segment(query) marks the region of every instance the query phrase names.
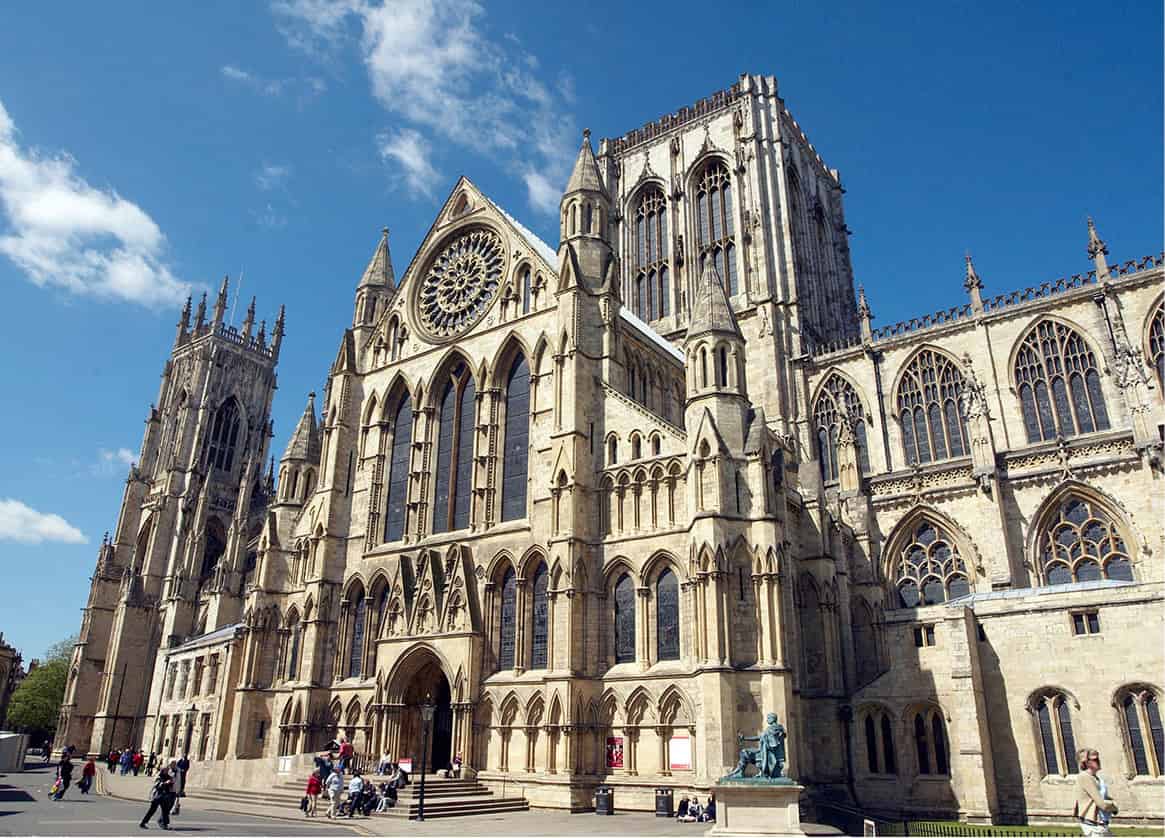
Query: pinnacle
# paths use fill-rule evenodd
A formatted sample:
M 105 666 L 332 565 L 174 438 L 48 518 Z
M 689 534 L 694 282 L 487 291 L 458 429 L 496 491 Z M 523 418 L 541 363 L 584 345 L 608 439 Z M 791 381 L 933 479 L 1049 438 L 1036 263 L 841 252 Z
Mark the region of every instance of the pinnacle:
M 383 227 L 381 238 L 365 270 L 358 287 L 373 286 L 378 286 L 390 289 L 394 286 L 395 281 L 389 246 L 389 231 L 388 227 Z
M 719 274 L 710 258 L 705 260 L 705 264 L 694 294 L 691 312 L 691 320 L 688 330 L 688 338 L 708 332 L 722 332 L 740 337 L 741 334 Z
M 969 291 L 973 288 L 982 288 L 983 284 L 975 269 L 970 252 L 965 253 L 966 268 L 964 284 L 964 288 Z
M 580 191 L 589 191 L 596 192 L 606 195 L 606 189 L 600 176 L 598 166 L 591 146 L 589 129 L 584 129 L 583 138 L 574 167 L 564 193 L 570 193 Z

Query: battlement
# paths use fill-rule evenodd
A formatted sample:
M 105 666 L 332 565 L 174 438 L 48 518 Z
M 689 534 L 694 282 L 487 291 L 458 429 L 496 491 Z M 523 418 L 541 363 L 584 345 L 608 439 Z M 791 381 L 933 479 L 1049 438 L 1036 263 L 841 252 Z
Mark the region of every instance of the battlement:
M 627 151 L 638 144 L 650 141 L 672 130 L 683 126 L 703 117 L 722 111 L 745 94 L 743 83 L 739 81 L 730 87 L 716 92 L 657 120 L 649 122 L 617 138 L 603 139 L 600 145 L 600 154 L 607 153 L 618 155 Z

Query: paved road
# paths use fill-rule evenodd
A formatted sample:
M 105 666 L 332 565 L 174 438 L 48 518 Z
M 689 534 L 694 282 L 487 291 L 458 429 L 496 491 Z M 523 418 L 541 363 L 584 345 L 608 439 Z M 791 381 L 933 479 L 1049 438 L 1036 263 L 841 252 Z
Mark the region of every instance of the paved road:
M 0 836 L 19 835 L 54 836 L 137 836 L 149 834 L 138 826 L 145 809 L 144 805 L 93 794 L 83 797 L 73 785 L 63 801 L 55 802 L 48 799 L 47 791 L 55 775 L 53 767 L 29 764 L 29 771 L 13 774 L 0 774 Z M 229 813 L 200 811 L 184 803 L 181 816 L 172 818 L 171 831 L 181 833 L 250 836 L 296 836 L 329 835 L 335 838 L 348 838 L 356 833 L 335 824 L 315 824 L 258 818 Z M 149 831 L 163 833 L 154 821 Z

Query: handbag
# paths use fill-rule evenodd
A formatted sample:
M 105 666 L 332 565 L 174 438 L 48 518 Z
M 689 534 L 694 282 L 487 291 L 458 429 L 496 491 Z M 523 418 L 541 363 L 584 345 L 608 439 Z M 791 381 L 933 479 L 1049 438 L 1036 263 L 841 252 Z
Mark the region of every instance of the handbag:
M 57 795 L 60 791 L 62 786 L 62 780 L 58 777 L 54 782 L 50 790 L 50 795 L 53 796 Z
M 309 797 L 306 795 L 304 795 L 301 800 L 300 805 L 300 810 L 306 812 L 309 805 Z

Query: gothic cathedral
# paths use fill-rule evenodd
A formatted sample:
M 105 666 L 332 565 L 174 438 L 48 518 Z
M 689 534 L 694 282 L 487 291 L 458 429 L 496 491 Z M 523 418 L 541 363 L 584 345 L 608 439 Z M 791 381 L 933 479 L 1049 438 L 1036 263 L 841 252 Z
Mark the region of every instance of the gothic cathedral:
M 618 787 L 621 806 L 650 808 L 655 786 L 702 791 L 736 764 L 737 732 L 754 733 L 764 712 L 775 711 L 789 730 L 789 771 L 817 802 L 839 801 L 884 814 L 1012 822 L 1071 813 L 1077 746 L 1101 748 L 1124 818 L 1161 818 L 1163 660 L 1165 351 L 1162 255 L 1115 263 L 1089 220 L 1086 273 L 991 297 L 967 257 L 963 306 L 878 328 L 852 274 L 839 171 L 825 165 L 768 77 L 744 75 L 729 88 L 597 147 L 585 136 L 561 202 L 557 249 L 545 244 L 463 177 L 398 282 L 385 230 L 363 275 L 323 393 L 311 395 L 278 463 L 268 462 L 269 416 L 285 316 L 256 328 L 254 302 L 240 330 L 225 322 L 226 283 L 212 310 L 185 307 L 114 532 L 100 548 L 56 742 L 100 753 L 129 744 L 205 762 L 192 775 L 260 786 L 309 765 L 308 754 L 345 735 L 361 755 L 421 759 L 420 703 L 436 705 L 425 761 L 440 768 L 457 755 L 482 784 L 519 789 L 533 806 L 585 809 L 600 782 Z

